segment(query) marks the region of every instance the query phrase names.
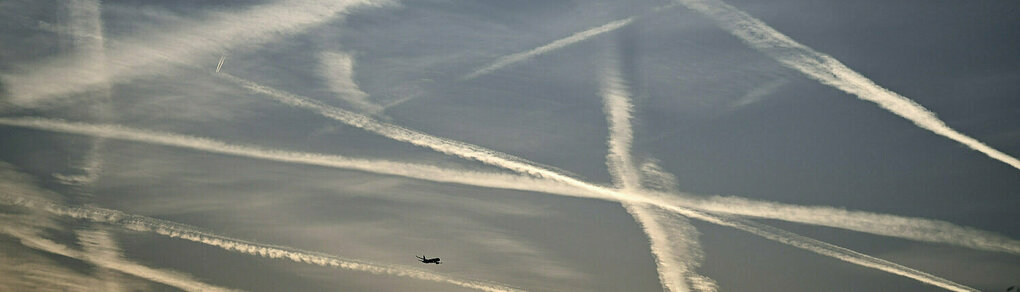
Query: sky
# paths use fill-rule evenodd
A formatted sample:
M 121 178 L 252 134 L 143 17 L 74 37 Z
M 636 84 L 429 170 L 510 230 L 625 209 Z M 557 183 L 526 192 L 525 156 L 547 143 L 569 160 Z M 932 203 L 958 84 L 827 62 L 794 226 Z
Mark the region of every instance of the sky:
M 633 1 L 265 0 L 258 1 L 0 0 L 0 290 L 79 291 L 786 291 L 1001 291 L 1020 283 L 1020 160 L 1020 4 L 1010 1 L 637 0 Z M 420 264 L 415 256 L 441 257 L 442 265 Z

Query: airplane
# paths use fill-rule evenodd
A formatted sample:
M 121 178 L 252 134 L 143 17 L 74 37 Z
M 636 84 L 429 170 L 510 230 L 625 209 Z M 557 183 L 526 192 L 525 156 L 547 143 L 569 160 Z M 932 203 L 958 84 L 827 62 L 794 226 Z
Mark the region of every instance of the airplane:
M 441 258 L 428 258 L 424 255 L 420 256 L 416 256 L 420 262 L 428 264 L 431 263 L 438 264 L 436 265 L 441 264 L 440 259 Z

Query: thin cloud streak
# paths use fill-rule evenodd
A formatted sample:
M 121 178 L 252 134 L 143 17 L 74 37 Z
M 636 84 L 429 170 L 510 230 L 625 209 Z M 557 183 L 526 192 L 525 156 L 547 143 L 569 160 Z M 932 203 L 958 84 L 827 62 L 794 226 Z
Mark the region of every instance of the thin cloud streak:
M 692 287 L 700 291 L 716 291 L 715 283 L 711 279 L 697 274 L 693 271 L 699 264 L 702 253 L 697 239 L 697 230 L 683 218 L 676 218 L 658 212 L 649 205 L 621 202 L 626 210 L 634 217 L 650 240 L 650 249 L 655 257 L 659 278 L 664 288 L 669 291 L 690 291 Z M 631 103 L 629 90 L 618 69 L 619 65 L 615 58 L 610 58 L 610 64 L 603 72 L 601 94 L 609 127 L 607 143 L 608 151 L 606 161 L 610 174 L 618 188 L 628 191 L 638 191 L 642 189 L 640 173 L 634 163 L 631 153 L 631 146 L 633 139 L 633 132 L 631 122 L 633 107 Z
M 299 1 L 279 1 L 275 3 L 257 5 L 239 12 L 218 14 L 208 21 L 202 23 L 185 25 L 178 30 L 165 34 L 144 36 L 139 38 L 110 43 L 105 76 L 95 73 L 90 66 L 80 66 L 76 56 L 63 56 L 34 65 L 24 74 L 0 76 L 9 90 L 9 102 L 19 107 L 32 107 L 59 97 L 94 89 L 109 81 L 122 81 L 140 76 L 158 74 L 174 62 L 193 59 L 239 46 L 253 46 L 271 41 L 285 35 L 301 32 L 315 25 L 343 15 L 354 7 L 379 6 L 390 2 L 383 0 L 319 1 L 303 0 Z
M 281 246 L 264 244 L 227 237 L 203 231 L 191 226 L 143 216 L 129 214 L 114 210 L 84 206 L 76 207 L 63 205 L 45 200 L 32 198 L 33 194 L 25 192 L 23 187 L 9 186 L 12 182 L 4 180 L 0 182 L 2 189 L 15 192 L 5 192 L 0 195 L 0 204 L 11 206 L 19 206 L 42 211 L 55 215 L 120 226 L 131 230 L 149 232 L 173 238 L 177 238 L 221 248 L 225 250 L 274 259 L 284 259 L 296 262 L 343 269 L 366 272 L 379 275 L 391 275 L 451 284 L 462 287 L 485 291 L 516 291 L 515 289 L 493 283 L 475 281 L 461 280 L 416 269 L 368 263 Z M 47 249 L 47 251 L 71 257 L 94 261 L 110 262 L 109 258 L 80 254 L 74 251 L 61 249 Z M 209 290 L 196 286 L 177 286 L 187 290 Z M 119 265 L 105 265 L 113 269 L 131 274 Z
M 586 40 L 604 33 L 613 31 L 630 24 L 636 19 L 633 17 L 627 18 L 615 21 L 583 31 L 575 33 L 569 36 L 531 50 L 505 56 L 498 59 L 489 65 L 463 77 L 463 80 L 473 79 L 478 77 L 495 71 L 507 66 L 527 60 L 537 56 L 543 54 Z
M 919 127 L 963 144 L 968 147 L 1020 170 L 1020 160 L 997 150 L 975 139 L 958 132 L 947 125 L 932 112 L 910 99 L 882 87 L 828 55 L 816 51 L 799 43 L 769 26 L 763 22 L 719 0 L 676 0 L 688 8 L 701 13 L 716 21 L 720 27 L 737 37 L 751 47 L 769 56 L 783 64 L 825 84 L 856 96 L 862 100 L 873 102 L 888 111 L 910 121 Z

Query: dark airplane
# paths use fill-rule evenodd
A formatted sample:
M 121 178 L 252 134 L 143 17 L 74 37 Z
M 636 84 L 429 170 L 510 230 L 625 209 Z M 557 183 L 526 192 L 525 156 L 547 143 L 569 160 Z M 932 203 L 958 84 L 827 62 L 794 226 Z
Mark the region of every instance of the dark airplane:
M 437 264 L 441 264 L 440 259 L 441 258 L 428 258 L 423 255 L 421 256 L 416 256 L 419 260 L 420 262 L 428 264 L 433 263 L 439 265 Z

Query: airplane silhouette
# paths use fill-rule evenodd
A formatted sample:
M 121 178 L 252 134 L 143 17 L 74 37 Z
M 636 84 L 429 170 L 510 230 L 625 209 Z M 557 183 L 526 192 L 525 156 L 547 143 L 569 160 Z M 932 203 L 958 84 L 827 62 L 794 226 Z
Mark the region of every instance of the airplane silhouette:
M 420 256 L 416 256 L 420 262 L 428 264 L 431 263 L 438 264 L 436 265 L 441 264 L 440 259 L 441 258 L 428 258 L 424 255 Z

